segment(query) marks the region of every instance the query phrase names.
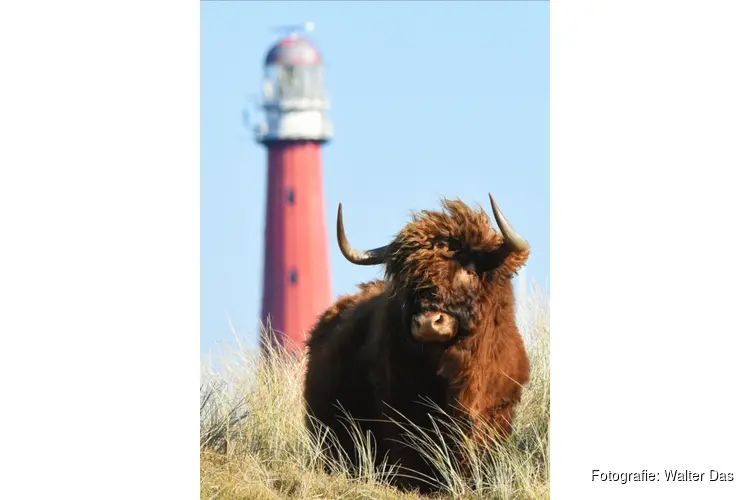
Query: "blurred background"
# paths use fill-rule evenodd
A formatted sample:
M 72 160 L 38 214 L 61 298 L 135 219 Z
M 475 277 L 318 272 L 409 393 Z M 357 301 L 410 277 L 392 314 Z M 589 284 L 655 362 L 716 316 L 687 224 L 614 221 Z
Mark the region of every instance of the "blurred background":
M 333 296 L 354 291 L 357 283 L 383 275 L 379 267 L 355 267 L 342 257 L 336 245 L 335 228 L 337 204 L 343 202 L 349 240 L 358 248 L 385 245 L 407 221 L 412 210 L 438 209 L 440 197 L 456 198 L 489 211 L 488 195 L 490 191 L 511 223 L 533 246 L 525 272 L 516 279 L 517 288 L 536 283 L 549 287 L 549 3 L 545 1 L 471 2 L 273 2 L 201 2 L 201 352 L 203 357 L 223 342 L 235 343 L 233 329 L 244 341 L 257 342 L 262 300 L 267 161 L 265 148 L 255 142 L 244 121 L 259 122 L 263 62 L 268 50 L 283 35 L 272 28 L 312 20 L 316 28 L 308 35 L 322 54 L 326 88 L 331 105 L 328 115 L 334 131 L 333 140 L 323 147 L 323 177 L 326 226 Z

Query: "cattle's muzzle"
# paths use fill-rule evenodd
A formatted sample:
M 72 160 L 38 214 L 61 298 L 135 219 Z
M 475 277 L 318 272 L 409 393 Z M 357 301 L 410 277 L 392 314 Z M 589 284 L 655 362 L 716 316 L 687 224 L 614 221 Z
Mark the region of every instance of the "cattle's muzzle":
M 411 331 L 414 338 L 420 341 L 431 342 L 444 342 L 448 341 L 454 337 L 458 330 L 458 322 L 454 317 L 443 312 L 425 312 L 413 315 L 412 320 Z

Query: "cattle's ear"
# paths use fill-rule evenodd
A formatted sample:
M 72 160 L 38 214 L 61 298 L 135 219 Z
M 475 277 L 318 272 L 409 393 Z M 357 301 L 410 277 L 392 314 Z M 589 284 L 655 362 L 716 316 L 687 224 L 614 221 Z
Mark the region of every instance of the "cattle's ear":
M 522 252 L 508 252 L 504 259 L 503 263 L 501 267 L 503 276 L 514 277 L 527 262 L 530 251 L 526 250 Z

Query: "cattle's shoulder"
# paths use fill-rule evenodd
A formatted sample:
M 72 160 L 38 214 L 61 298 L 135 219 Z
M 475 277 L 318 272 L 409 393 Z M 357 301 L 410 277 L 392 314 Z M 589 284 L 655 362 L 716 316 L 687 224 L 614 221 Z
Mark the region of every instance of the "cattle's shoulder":
M 358 284 L 359 291 L 356 293 L 343 295 L 337 298 L 332 305 L 327 308 L 320 316 L 315 326 L 311 332 L 311 336 L 308 342 L 311 346 L 322 341 L 343 322 L 345 322 L 347 317 L 351 317 L 352 312 L 359 306 L 382 294 L 388 286 L 387 282 L 380 280 L 375 280 Z
M 338 318 L 346 311 L 351 309 L 363 302 L 369 300 L 383 292 L 387 285 L 383 280 L 374 280 L 369 282 L 358 284 L 360 291 L 353 294 L 342 295 L 320 316 L 319 323 L 324 324 L 329 324 L 333 322 Z

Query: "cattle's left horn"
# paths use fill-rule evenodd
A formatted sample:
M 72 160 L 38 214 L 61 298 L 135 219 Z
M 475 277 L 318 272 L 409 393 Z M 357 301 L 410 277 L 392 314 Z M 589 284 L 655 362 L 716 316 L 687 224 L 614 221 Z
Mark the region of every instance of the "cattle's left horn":
M 496 204 L 491 194 L 489 194 L 493 215 L 504 238 L 505 243 L 514 251 L 520 252 L 525 251 L 530 249 L 530 244 L 517 232 L 513 229 Z
M 342 204 L 339 202 L 337 220 L 337 235 L 338 245 L 343 256 L 352 263 L 359 265 L 375 265 L 382 264 L 385 259 L 385 252 L 388 246 L 385 246 L 365 251 L 358 250 L 352 247 L 349 243 L 344 230 L 342 211 Z

